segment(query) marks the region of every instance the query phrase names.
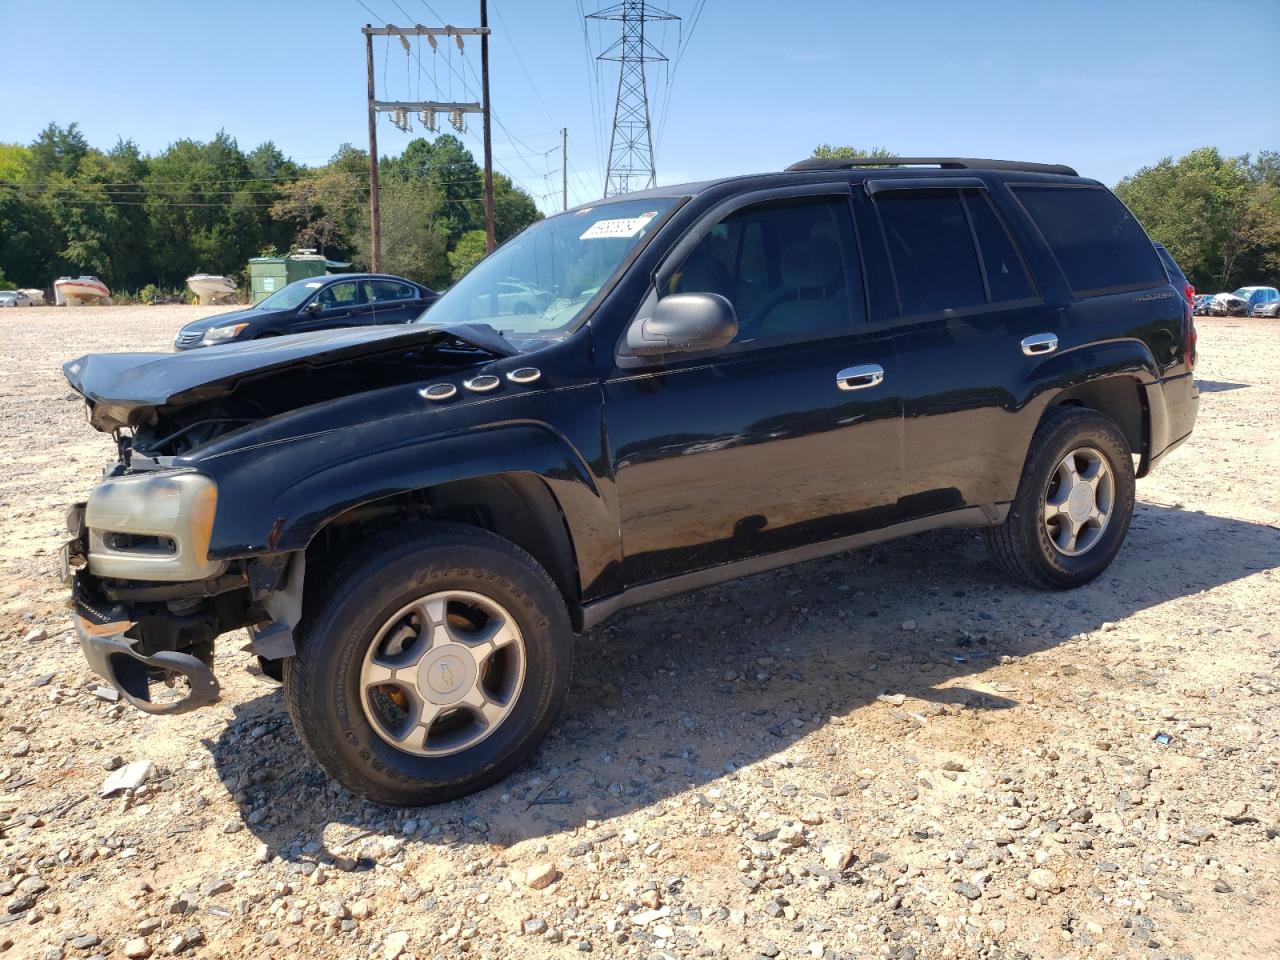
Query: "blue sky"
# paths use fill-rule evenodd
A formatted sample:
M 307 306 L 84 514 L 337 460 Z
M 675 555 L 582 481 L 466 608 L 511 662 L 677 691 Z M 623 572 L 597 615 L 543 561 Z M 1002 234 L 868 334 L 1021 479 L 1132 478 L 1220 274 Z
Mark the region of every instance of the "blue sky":
M 675 72 L 657 156 L 660 183 L 778 168 L 807 155 L 818 142 L 884 146 L 902 154 L 968 155 L 1065 162 L 1108 183 L 1168 155 L 1211 143 L 1232 154 L 1280 148 L 1280 0 L 1075 0 L 1071 2 L 778 2 L 708 0 L 692 34 L 688 23 L 700 0 L 671 0 L 666 9 L 684 16 L 685 51 Z M 474 24 L 479 4 L 469 0 L 364 0 L 376 17 L 354 0 L 225 0 L 202 4 L 145 0 L 0 0 L 0 34 L 9 39 L 0 63 L 0 140 L 27 142 L 49 121 L 79 122 L 93 144 L 107 148 L 121 136 L 152 152 L 181 137 L 207 139 L 222 127 L 247 149 L 268 138 L 299 162 L 323 163 L 344 140 L 366 146 L 364 22 Z M 549 211 L 559 204 L 559 127 L 570 128 L 570 202 L 599 195 L 617 65 L 589 66 L 578 0 L 490 0 L 496 166 L 519 180 Z M 398 47 L 375 42 L 379 97 L 428 99 L 435 79 L 441 99 L 461 99 L 475 93 L 479 45 L 468 43 L 464 61 L 420 48 L 424 71 Z M 397 152 L 408 139 L 383 119 L 378 137 L 381 152 Z M 673 56 L 683 35 L 670 25 L 654 37 Z M 667 73 L 656 67 L 651 78 L 655 101 L 666 102 Z M 595 53 L 608 41 L 610 24 L 588 29 Z M 479 157 L 478 116 L 465 140 Z M 581 0 L 588 11 L 606 0 Z

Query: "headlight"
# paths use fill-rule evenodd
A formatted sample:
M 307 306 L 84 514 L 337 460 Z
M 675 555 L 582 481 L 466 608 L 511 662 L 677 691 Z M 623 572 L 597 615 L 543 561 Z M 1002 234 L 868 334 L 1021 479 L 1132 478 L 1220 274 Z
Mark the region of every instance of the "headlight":
M 84 523 L 88 533 L 88 568 L 94 575 L 127 579 L 175 581 L 206 579 L 224 572 L 226 561 L 209 561 L 208 553 L 217 501 L 217 487 L 212 479 L 187 469 L 127 475 L 106 480 L 93 490 L 85 508 Z
M 250 324 L 246 322 L 237 324 L 211 328 L 206 331 L 201 342 L 207 345 L 233 339 Z

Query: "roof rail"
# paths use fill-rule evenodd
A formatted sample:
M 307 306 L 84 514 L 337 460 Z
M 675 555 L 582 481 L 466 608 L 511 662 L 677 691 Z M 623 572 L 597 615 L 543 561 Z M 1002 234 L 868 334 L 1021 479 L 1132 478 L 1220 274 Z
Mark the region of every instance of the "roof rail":
M 848 169 L 862 167 L 936 166 L 945 169 L 990 170 L 1053 174 L 1072 176 L 1079 176 L 1076 170 L 1066 165 L 1029 162 L 972 158 L 938 157 L 933 158 L 903 157 L 882 158 L 872 157 L 837 159 L 811 157 L 785 167 L 786 172 Z

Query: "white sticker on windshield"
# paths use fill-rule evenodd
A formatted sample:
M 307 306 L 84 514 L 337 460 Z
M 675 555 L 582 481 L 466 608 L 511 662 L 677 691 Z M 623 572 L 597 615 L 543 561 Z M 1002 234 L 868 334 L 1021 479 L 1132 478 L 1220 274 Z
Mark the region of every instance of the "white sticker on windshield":
M 318 282 L 309 282 L 305 284 L 305 288 L 313 289 L 321 287 L 323 284 L 317 281 Z
M 657 211 L 644 213 L 634 218 L 609 219 L 596 222 L 580 235 L 580 240 L 607 238 L 627 238 L 635 236 L 651 220 L 657 215 Z

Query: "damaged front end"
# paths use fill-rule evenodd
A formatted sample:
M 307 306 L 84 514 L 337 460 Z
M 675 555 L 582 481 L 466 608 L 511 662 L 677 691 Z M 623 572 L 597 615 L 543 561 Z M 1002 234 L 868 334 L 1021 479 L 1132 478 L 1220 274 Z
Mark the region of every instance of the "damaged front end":
M 217 456 L 206 452 L 266 423 L 276 439 L 315 434 L 320 411 L 370 395 L 368 417 L 384 416 L 391 391 L 404 391 L 422 405 L 414 386 L 440 369 L 458 369 L 507 353 L 511 346 L 487 329 L 437 329 L 411 326 L 332 331 L 174 354 L 107 354 L 82 357 L 65 365 L 68 382 L 87 399 L 90 424 L 116 438 L 119 456 L 84 503 L 73 506 L 68 517 L 69 539 L 63 550 L 63 575 L 70 589 L 76 630 L 88 663 L 130 703 L 149 714 L 178 714 L 218 700 L 219 686 L 212 670 L 216 638 L 236 629 L 247 629 L 265 673 L 279 679 L 283 659 L 294 655 L 293 631 L 301 616 L 305 552 L 276 548 L 274 529 L 263 546 L 211 548 L 217 523 L 234 519 L 240 506 L 261 494 L 257 489 L 220 489 Z M 246 442 L 251 449 L 262 440 L 260 434 Z M 264 458 L 263 471 L 278 469 Z
M 252 637 L 248 649 L 259 656 L 265 672 L 278 675 L 278 660 L 294 654 L 293 629 L 300 617 L 304 555 L 300 552 L 223 563 L 206 579 L 183 581 L 141 580 L 95 573 L 94 544 L 99 535 L 85 526 L 86 504 L 73 506 L 67 524 L 72 535 L 62 550 L 63 577 L 70 589 L 75 629 L 88 665 L 136 708 L 152 714 L 180 714 L 218 700 L 220 688 L 212 670 L 216 639 L 228 631 L 246 627 Z M 155 557 L 142 550 L 141 563 L 154 563 Z M 141 571 L 153 576 L 157 568 L 146 565 Z

